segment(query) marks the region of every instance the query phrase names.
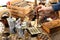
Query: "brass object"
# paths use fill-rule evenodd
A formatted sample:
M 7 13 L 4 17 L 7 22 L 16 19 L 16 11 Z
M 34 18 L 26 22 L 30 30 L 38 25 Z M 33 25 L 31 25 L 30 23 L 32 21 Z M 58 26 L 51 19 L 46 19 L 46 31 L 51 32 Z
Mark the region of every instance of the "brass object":
M 33 27 L 29 27 L 28 29 L 31 34 L 32 35 L 41 33 L 37 28 Z

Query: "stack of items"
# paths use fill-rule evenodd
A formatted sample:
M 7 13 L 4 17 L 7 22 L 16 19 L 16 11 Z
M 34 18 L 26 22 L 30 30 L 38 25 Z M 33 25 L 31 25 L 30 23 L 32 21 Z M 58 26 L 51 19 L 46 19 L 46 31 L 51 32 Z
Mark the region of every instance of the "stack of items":
M 31 12 L 32 8 L 33 8 L 33 4 L 25 1 L 23 0 L 21 1 L 14 1 L 16 2 L 11 1 L 9 6 L 8 4 L 7 7 L 8 8 L 9 8 L 12 15 L 20 17 L 23 17 L 30 12 Z

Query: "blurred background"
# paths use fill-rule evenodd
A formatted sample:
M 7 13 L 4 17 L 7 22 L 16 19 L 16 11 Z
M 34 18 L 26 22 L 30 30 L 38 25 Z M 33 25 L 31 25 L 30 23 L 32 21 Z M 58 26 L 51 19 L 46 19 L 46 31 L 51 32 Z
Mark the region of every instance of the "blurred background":
M 7 2 L 11 0 L 0 0 L 0 6 L 5 5 L 6 5 Z

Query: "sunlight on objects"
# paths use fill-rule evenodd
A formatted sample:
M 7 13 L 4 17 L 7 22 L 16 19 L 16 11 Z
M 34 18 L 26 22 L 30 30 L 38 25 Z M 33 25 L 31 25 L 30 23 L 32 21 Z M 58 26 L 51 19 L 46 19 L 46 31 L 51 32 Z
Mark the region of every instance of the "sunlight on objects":
M 6 5 L 7 2 L 11 0 L 0 0 L 0 6 L 5 5 Z

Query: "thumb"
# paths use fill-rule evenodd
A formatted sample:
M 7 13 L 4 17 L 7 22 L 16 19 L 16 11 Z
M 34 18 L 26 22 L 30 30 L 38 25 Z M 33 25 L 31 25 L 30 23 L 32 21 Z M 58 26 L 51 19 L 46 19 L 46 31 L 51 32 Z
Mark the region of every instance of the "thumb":
M 41 11 L 43 11 L 43 9 L 39 9 L 38 12 Z
M 43 6 L 41 5 L 40 5 L 36 7 L 35 10 L 37 11 Z

